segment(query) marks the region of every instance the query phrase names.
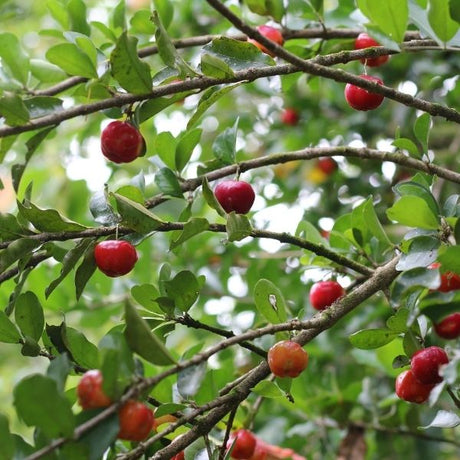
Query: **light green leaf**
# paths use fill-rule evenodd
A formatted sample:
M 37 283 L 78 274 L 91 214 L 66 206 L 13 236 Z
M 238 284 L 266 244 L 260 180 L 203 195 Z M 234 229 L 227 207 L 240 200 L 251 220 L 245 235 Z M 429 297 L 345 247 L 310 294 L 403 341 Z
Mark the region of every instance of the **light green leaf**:
M 0 342 L 7 343 L 20 343 L 21 336 L 18 330 L 15 325 L 8 317 L 3 311 L 0 311 Z
M 183 198 L 183 192 L 181 188 L 180 184 L 176 176 L 172 170 L 168 168 L 162 168 L 156 172 L 154 180 L 156 184 L 160 190 L 163 194 L 172 196 L 180 198 Z
M 174 364 L 175 361 L 160 339 L 151 331 L 147 323 L 139 314 L 133 305 L 126 301 L 125 308 L 125 315 L 126 327 L 124 333 L 127 342 L 131 350 L 135 352 L 148 361 L 156 365 L 165 365 Z
M 235 241 L 239 241 L 251 235 L 252 229 L 250 222 L 247 216 L 241 214 L 237 214 L 233 211 L 227 215 L 227 219 L 226 228 L 228 236 L 228 239 L 230 242 Z
M 70 75 L 80 76 L 88 78 L 97 78 L 97 71 L 90 57 L 85 53 L 76 45 L 72 43 L 62 43 L 52 47 L 47 51 L 46 56 L 49 62 L 58 66 Z
M 0 115 L 4 117 L 6 123 L 10 126 L 19 126 L 27 123 L 30 119 L 30 115 L 25 104 L 19 96 L 11 94 L 6 94 L 0 98 Z
M 85 3 L 81 0 L 70 0 L 67 5 L 67 9 L 71 25 L 71 30 L 90 36 L 90 28 L 88 24 L 86 19 L 87 15 L 87 9 Z
M 178 171 L 182 171 L 187 164 L 190 159 L 194 149 L 198 144 L 201 138 L 202 130 L 200 129 L 193 129 L 191 130 L 187 130 L 179 139 L 176 147 L 175 156 L 175 166 Z
M 29 74 L 30 64 L 28 56 L 24 52 L 18 39 L 14 34 L 8 33 L 2 33 L 0 36 L 0 57 L 3 63 L 10 71 L 12 76 L 17 80 L 22 83 L 23 87 L 27 85 Z
M 283 398 L 284 394 L 277 385 L 273 382 L 265 380 L 262 380 L 255 385 L 252 389 L 253 392 L 265 398 L 273 399 L 274 398 Z
M 199 234 L 205 231 L 209 228 L 209 224 L 208 220 L 204 218 L 192 218 L 184 224 L 184 228 L 175 239 L 171 242 L 170 246 L 170 250 L 174 249 L 186 241 L 194 236 Z
M 408 328 L 407 322 L 408 324 L 409 310 L 406 308 L 402 307 L 397 310 L 397 312 L 386 320 L 386 324 L 388 328 L 392 331 L 396 333 L 405 333 Z
M 379 348 L 391 342 L 397 337 L 398 333 L 387 329 L 368 329 L 362 330 L 356 332 L 349 337 L 350 341 L 354 347 L 367 350 Z
M 429 0 L 428 19 L 430 24 L 437 36 L 444 44 L 454 37 L 459 29 L 460 25 L 451 18 L 449 4 L 449 0 Z
M 417 139 L 422 146 L 423 152 L 426 153 L 428 149 L 428 143 L 429 133 L 431 125 L 431 118 L 428 113 L 424 113 L 417 118 L 414 125 L 414 133 Z
M 257 309 L 265 318 L 269 323 L 276 324 L 286 321 L 287 317 L 286 310 L 286 303 L 283 295 L 278 287 L 270 281 L 266 279 L 260 279 L 256 284 L 254 290 L 254 301 Z
M 156 137 L 154 141 L 154 148 L 156 152 L 164 163 L 171 169 L 175 169 L 175 158 L 176 146 L 177 142 L 174 136 L 169 132 L 161 132 Z
M 436 229 L 440 226 L 439 215 L 434 214 L 425 200 L 416 196 L 408 195 L 400 198 L 392 207 L 387 210 L 387 214 L 388 218 L 401 224 L 411 227 L 416 227 L 426 229 Z

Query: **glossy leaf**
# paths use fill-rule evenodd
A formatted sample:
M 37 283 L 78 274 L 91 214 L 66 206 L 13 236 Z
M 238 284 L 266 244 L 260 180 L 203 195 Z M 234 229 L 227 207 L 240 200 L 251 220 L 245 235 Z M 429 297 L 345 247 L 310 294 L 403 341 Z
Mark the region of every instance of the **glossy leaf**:
M 62 338 L 63 342 L 71 354 L 76 363 L 85 368 L 90 369 L 99 368 L 100 364 L 99 352 L 96 346 L 88 340 L 82 332 L 65 325 L 62 329 Z
M 410 227 L 417 227 L 425 229 L 437 229 L 440 224 L 438 215 L 434 214 L 425 200 L 416 196 L 408 195 L 402 197 L 390 208 L 387 211 L 388 218 L 401 224 Z
M 178 171 L 182 171 L 188 163 L 192 155 L 193 151 L 200 141 L 202 130 L 200 129 L 194 129 L 185 132 L 179 139 L 176 147 L 175 158 L 175 166 Z
M 414 238 L 411 243 L 407 252 L 403 253 L 396 267 L 400 271 L 408 270 L 419 267 L 426 267 L 435 261 L 437 257 L 437 250 L 440 245 L 439 239 L 428 236 L 419 236 L 421 237 Z
M 193 398 L 199 390 L 206 373 L 207 366 L 206 362 L 203 362 L 198 365 L 188 367 L 180 371 L 179 372 L 177 378 L 177 388 L 180 394 L 183 398 L 188 399 Z
M 173 241 L 171 241 L 170 250 L 172 250 L 176 248 L 194 236 L 199 234 L 205 231 L 209 228 L 209 223 L 207 219 L 203 218 L 194 217 L 185 223 L 183 229 Z
M 238 128 L 238 118 L 232 127 L 226 129 L 221 133 L 217 136 L 213 144 L 213 153 L 216 158 L 224 164 L 232 164 L 235 162 L 236 150 L 236 144 Z
M 428 113 L 424 113 L 417 118 L 414 127 L 414 133 L 417 139 L 420 143 L 422 147 L 424 153 L 427 152 L 428 147 L 428 143 L 429 133 L 431 125 L 431 118 Z
M 237 214 L 234 212 L 228 213 L 226 227 L 229 242 L 239 241 L 251 235 L 252 229 L 249 219 L 245 215 Z
M 7 343 L 19 343 L 21 339 L 21 335 L 15 325 L 8 317 L 3 311 L 0 311 L 0 342 Z
M 210 187 L 208 181 L 206 177 L 203 177 L 202 188 L 203 196 L 208 205 L 213 209 L 217 211 L 217 213 L 223 217 L 226 217 L 226 213 L 225 211 L 217 200 L 215 196 L 213 191 Z
M 173 279 L 165 282 L 165 287 L 167 295 L 172 299 L 173 299 L 176 307 L 183 312 L 187 312 L 192 306 L 198 298 L 200 289 L 201 287 L 199 281 L 193 273 L 184 269 L 176 275 Z
M 391 342 L 397 337 L 398 333 L 391 331 L 387 329 L 366 329 L 353 333 L 349 338 L 351 343 L 354 347 L 367 350 L 379 348 Z
M 172 170 L 168 168 L 162 168 L 155 173 L 155 182 L 158 187 L 163 194 L 176 197 L 183 198 L 183 192 L 181 188 L 180 184 L 176 176 Z
M 24 336 L 29 336 L 37 341 L 40 339 L 44 329 L 44 315 L 43 308 L 37 296 L 32 291 L 27 291 L 27 292 L 20 294 L 16 300 L 15 307 L 15 321 Z
M 254 290 L 254 301 L 257 309 L 266 320 L 271 323 L 274 324 L 280 323 L 286 321 L 287 317 L 286 310 L 286 303 L 283 295 L 277 286 L 267 279 L 260 279 L 256 284 Z
M 47 51 L 46 56 L 49 62 L 56 65 L 70 75 L 79 76 L 89 78 L 97 78 L 97 74 L 95 66 L 89 56 L 85 53 L 76 45 L 72 43 L 62 43 L 52 47 Z
M 26 238 L 22 238 L 14 241 L 5 249 L 0 252 L 0 274 L 8 268 L 8 267 L 19 259 L 24 258 L 30 258 L 33 250 L 42 245 L 39 241 Z

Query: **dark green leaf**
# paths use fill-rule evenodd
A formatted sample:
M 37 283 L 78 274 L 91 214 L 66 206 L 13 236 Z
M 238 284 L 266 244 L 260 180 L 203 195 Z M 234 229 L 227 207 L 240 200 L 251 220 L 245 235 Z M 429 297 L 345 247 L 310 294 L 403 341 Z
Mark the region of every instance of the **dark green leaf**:
M 93 240 L 89 238 L 85 238 L 76 244 L 74 248 L 73 248 L 67 252 L 62 262 L 62 267 L 59 276 L 54 280 L 50 284 L 46 289 L 45 292 L 46 297 L 49 297 L 54 290 L 65 278 L 74 268 L 79 260 L 86 252 L 88 248 L 93 242 Z
M 186 131 L 184 135 L 179 139 L 176 147 L 175 156 L 175 166 L 178 171 L 182 171 L 189 161 L 194 149 L 199 142 L 201 137 L 202 131 L 201 129 L 195 129 Z
M 2 33 L 0 36 L 0 58 L 2 59 L 2 63 L 7 66 L 10 71 L 12 76 L 17 80 L 22 83 L 23 86 L 26 86 L 28 82 L 30 62 L 28 57 L 23 50 L 17 37 L 11 33 Z
M 72 43 L 62 43 L 49 48 L 46 54 L 46 58 L 52 63 L 58 66 L 70 75 L 79 76 L 89 78 L 97 78 L 97 71 L 90 57 L 76 45 Z
M 112 73 L 114 77 L 125 90 L 137 94 L 149 93 L 152 88 L 152 82 L 149 65 L 138 57 L 137 48 L 137 38 L 128 35 L 125 31 L 119 38 L 115 48 L 111 54 L 110 60 L 112 69 Z
M 100 362 L 99 352 L 97 347 L 87 339 L 83 333 L 73 328 L 64 325 L 61 332 L 63 342 L 68 350 L 71 352 L 72 356 L 76 363 L 85 368 L 90 369 L 99 368 Z
M 183 198 L 183 192 L 181 188 L 180 184 L 176 176 L 172 170 L 166 167 L 162 168 L 155 173 L 155 182 L 158 187 L 163 194 L 176 197 Z
M 419 267 L 426 267 L 437 259 L 437 250 L 440 245 L 440 242 L 438 238 L 427 236 L 421 236 L 413 239 L 406 253 L 403 253 L 396 267 L 397 270 L 404 271 Z
M 203 196 L 205 200 L 210 207 L 218 212 L 218 214 L 222 216 L 222 217 L 226 217 L 226 213 L 225 211 L 217 200 L 215 196 L 213 191 L 210 189 L 208 181 L 206 177 L 203 177 L 202 188 Z
M 254 301 L 257 309 L 267 321 L 273 324 L 277 324 L 286 321 L 287 317 L 286 310 L 286 303 L 283 295 L 278 287 L 270 281 L 266 279 L 260 279 L 256 284 L 254 290 Z
M 229 241 L 239 241 L 251 235 L 252 229 L 250 222 L 247 216 L 232 212 L 228 214 L 226 226 Z
M 24 236 L 31 233 L 30 231 L 23 227 L 21 225 L 13 214 L 4 213 L 0 213 L 0 241 L 6 241 L 16 239 L 17 237 Z
M 153 334 L 146 321 L 142 318 L 134 307 L 128 302 L 125 303 L 125 315 L 126 327 L 124 333 L 127 343 L 132 350 L 151 363 L 157 365 L 165 365 L 174 364 L 174 359 L 164 345 L 155 334 Z
M 238 126 L 238 118 L 232 127 L 226 129 L 216 137 L 212 147 L 213 151 L 215 157 L 224 164 L 233 164 L 235 161 L 236 149 L 236 145 Z
M 75 421 L 70 402 L 63 394 L 59 392 L 55 380 L 42 375 L 36 374 L 26 377 L 17 384 L 13 391 L 14 403 L 18 415 L 24 422 L 28 426 L 35 426 L 41 430 L 44 434 L 50 438 L 65 437 L 70 437 L 73 433 L 75 426 Z
M 44 314 L 43 309 L 37 296 L 32 291 L 28 291 L 17 296 L 15 307 L 15 321 L 24 336 L 29 336 L 37 341 L 40 339 L 44 329 Z
M 203 218 L 192 218 L 187 222 L 185 223 L 183 229 L 175 239 L 171 242 L 170 246 L 170 250 L 174 249 L 192 237 L 205 231 L 209 228 L 209 223 L 207 219 Z
M 94 248 L 97 242 L 93 241 L 87 248 L 81 263 L 78 267 L 75 273 L 75 277 L 76 299 L 78 300 L 81 296 L 87 283 L 95 271 L 97 267 L 96 266 L 94 255 Z
M 67 378 L 70 373 L 72 368 L 68 355 L 65 353 L 55 357 L 50 363 L 47 370 L 47 376 L 53 379 L 56 383 L 59 392 L 64 392 Z
M 144 122 L 171 105 L 183 99 L 187 95 L 192 93 L 188 91 L 174 94 L 170 96 L 160 97 L 143 101 L 138 107 L 138 118 L 140 123 Z M 174 165 L 169 165 L 170 167 L 174 167 Z
M 349 337 L 350 341 L 354 347 L 367 350 L 379 348 L 391 342 L 397 337 L 398 333 L 387 329 L 367 329 L 365 330 L 357 331 Z
M 154 230 L 164 223 L 163 221 L 154 214 L 138 203 L 115 193 L 113 195 L 116 200 L 119 212 L 123 219 L 122 223 L 137 232 L 143 234 L 148 233 Z
M 0 252 L 0 274 L 8 268 L 8 267 L 19 259 L 26 257 L 28 258 L 32 255 L 32 251 L 41 245 L 40 241 L 24 238 L 13 241 L 6 249 L 5 249 Z
M 176 307 L 183 312 L 187 312 L 198 298 L 200 287 L 201 287 L 199 282 L 195 275 L 189 271 L 185 270 L 180 272 L 172 279 L 165 282 L 165 287 L 167 295 L 174 300 Z
M 0 414 L 0 444 L 2 447 L 0 450 L 0 460 L 9 460 L 13 459 L 15 450 L 15 439 L 10 432 L 9 427 L 9 423 L 8 419 L 4 414 Z
M 440 251 L 439 255 L 438 260 L 441 264 L 443 271 L 448 270 L 452 271 L 456 273 L 460 273 L 460 246 L 456 245 L 457 246 L 451 246 L 443 247 L 442 251 Z
M 451 18 L 460 23 L 460 3 L 456 0 L 449 0 L 449 7 Z
M 19 126 L 25 124 L 29 121 L 30 117 L 28 110 L 21 98 L 19 96 L 12 94 L 7 94 L 0 98 L 0 115 L 4 117 L 7 125 L 14 126 Z
M 7 343 L 20 343 L 21 336 L 18 330 L 15 325 L 8 317 L 3 311 L 0 311 L 0 342 Z
M 412 330 L 408 330 L 404 335 L 403 341 L 403 345 L 404 351 L 409 358 L 412 357 L 415 352 L 422 348 L 421 344 Z
M 431 123 L 431 118 L 428 113 L 424 113 L 416 119 L 414 126 L 414 133 L 417 139 L 420 143 L 423 149 L 423 152 L 426 153 L 428 149 L 428 142 L 429 134 Z
M 23 342 L 21 349 L 21 353 L 23 356 L 34 357 L 39 356 L 41 349 L 41 348 L 37 341 L 31 337 L 25 336 Z

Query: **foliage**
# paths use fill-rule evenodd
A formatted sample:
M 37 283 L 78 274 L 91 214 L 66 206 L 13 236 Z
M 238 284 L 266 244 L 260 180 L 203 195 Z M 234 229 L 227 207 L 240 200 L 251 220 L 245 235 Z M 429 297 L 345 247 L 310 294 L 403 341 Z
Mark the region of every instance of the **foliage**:
M 0 360 L 2 371 L 0 429 L 1 459 L 171 458 L 185 448 L 185 458 L 223 458 L 230 431 L 247 427 L 270 446 L 270 458 L 456 458 L 460 421 L 460 341 L 444 341 L 434 334 L 433 323 L 460 309 L 460 291 L 438 292 L 442 273 L 459 271 L 460 222 L 458 159 L 460 12 L 457 2 L 445 0 L 349 0 L 141 1 L 49 0 L 41 3 L 4 0 L 0 2 L 0 284 Z M 414 351 L 431 344 L 445 347 L 451 362 L 441 370 L 444 381 L 434 389 L 427 404 L 415 405 L 395 397 L 394 378 L 407 367 Z M 100 153 L 100 132 L 112 119 L 130 119 L 146 139 L 146 153 L 127 165 L 108 162 Z M 170 416 L 141 444 L 118 440 L 118 405 L 136 396 L 155 408 L 155 418 Z M 137 247 L 139 259 L 131 274 L 111 279 L 96 269 L 93 253 L 96 242 L 108 238 L 125 238 Z M 275 342 L 291 338 L 309 353 L 308 367 L 296 379 L 271 378 L 265 355 Z M 238 177 L 254 185 L 256 202 L 248 215 L 226 214 L 212 194 L 217 180 Z M 116 402 L 106 409 L 81 411 L 74 391 L 82 373 L 93 368 L 101 369 L 106 393 Z M 314 311 L 307 296 L 314 281 L 337 278 L 348 293 L 323 312 Z M 383 104 L 371 112 L 349 108 L 343 94 L 347 82 L 385 96 Z M 255 27 L 268 23 L 283 30 L 284 46 L 267 43 Z M 354 51 L 354 37 L 365 30 L 384 46 Z M 391 54 L 385 66 L 365 69 L 359 59 Z M 317 165 L 320 157 L 334 157 L 339 168 L 328 176 Z M 293 108 L 300 114 L 296 126 L 281 123 L 282 109 Z M 271 58 L 246 41 L 247 36 L 261 42 L 276 56 Z M 382 78 L 383 86 L 358 77 L 365 72 Z

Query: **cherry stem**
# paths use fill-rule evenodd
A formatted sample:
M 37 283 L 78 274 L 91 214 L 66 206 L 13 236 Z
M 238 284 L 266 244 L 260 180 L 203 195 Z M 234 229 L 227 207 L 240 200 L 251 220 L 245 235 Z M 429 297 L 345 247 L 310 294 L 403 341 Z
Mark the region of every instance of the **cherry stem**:
M 460 400 L 455 394 L 452 390 L 450 386 L 448 385 L 447 384 L 446 389 L 448 393 L 452 399 L 457 408 L 460 409 Z

